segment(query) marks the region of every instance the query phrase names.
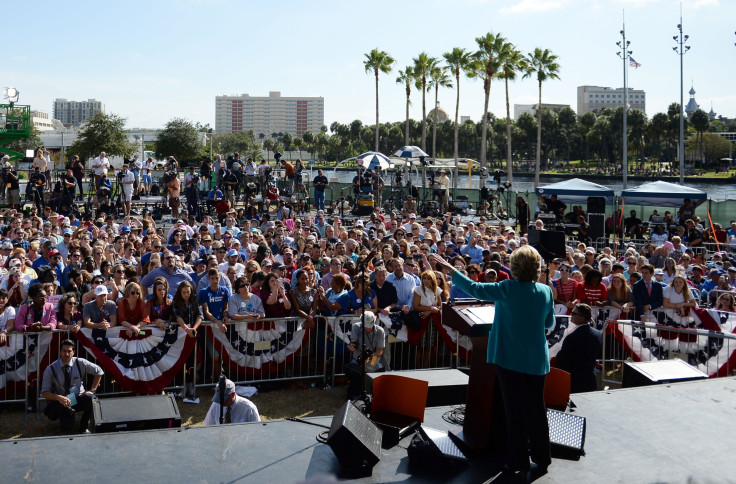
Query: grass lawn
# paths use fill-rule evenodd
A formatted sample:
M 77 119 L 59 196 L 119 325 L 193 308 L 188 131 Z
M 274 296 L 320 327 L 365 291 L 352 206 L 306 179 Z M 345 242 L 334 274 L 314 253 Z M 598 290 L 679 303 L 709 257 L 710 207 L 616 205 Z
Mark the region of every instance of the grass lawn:
M 303 382 L 283 383 L 278 389 L 260 392 L 251 399 L 257 406 L 262 420 L 271 420 L 289 417 L 307 417 L 331 415 L 345 402 L 346 390 L 344 386 L 330 389 L 321 389 L 307 386 Z M 0 419 L 0 439 L 11 439 L 63 435 L 58 421 L 52 422 L 42 415 L 42 421 L 37 421 L 34 414 L 30 415 L 30 421 L 24 422 L 23 405 L 19 403 L 1 405 L 2 415 Z M 177 401 L 182 420 L 182 426 L 202 426 L 214 394 L 213 388 L 202 388 L 197 390 L 197 394 L 200 399 L 200 405 L 188 404 Z

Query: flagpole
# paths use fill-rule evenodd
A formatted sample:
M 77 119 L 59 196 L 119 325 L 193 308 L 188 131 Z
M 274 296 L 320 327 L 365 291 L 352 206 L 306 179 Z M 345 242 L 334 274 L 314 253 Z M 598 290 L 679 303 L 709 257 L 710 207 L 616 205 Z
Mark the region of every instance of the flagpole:
M 623 103 L 623 161 L 622 165 L 623 169 L 623 190 L 627 189 L 628 165 L 628 133 L 627 122 L 628 100 L 627 72 L 628 68 L 629 57 L 632 51 L 627 50 L 631 41 L 626 41 L 625 26 L 625 11 L 622 11 L 622 29 L 620 32 L 623 40 L 616 43 L 622 50 L 617 54 L 622 58 L 623 66 L 623 88 L 624 92 Z

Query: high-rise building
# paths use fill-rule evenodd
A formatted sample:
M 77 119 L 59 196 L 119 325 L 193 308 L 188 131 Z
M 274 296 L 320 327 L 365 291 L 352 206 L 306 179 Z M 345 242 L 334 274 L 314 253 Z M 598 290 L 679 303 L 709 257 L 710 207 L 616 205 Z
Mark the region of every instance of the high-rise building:
M 533 104 L 514 104 L 514 120 L 518 121 L 520 116 L 525 113 L 530 114 L 535 117 L 537 116 L 537 103 Z M 565 108 L 569 108 L 570 106 L 566 104 L 560 104 L 542 103 L 542 109 L 547 109 L 554 112 L 558 113 Z
M 53 118 L 61 121 L 66 126 L 78 126 L 86 121 L 96 113 L 105 111 L 105 104 L 92 98 L 85 101 L 71 101 L 62 98 L 58 98 L 54 101 L 53 114 Z
M 216 114 L 215 129 L 217 134 L 223 134 L 235 132 L 252 130 L 257 139 L 261 133 L 268 137 L 273 133 L 288 133 L 294 136 L 301 136 L 306 132 L 318 133 L 324 122 L 324 97 L 282 97 L 280 91 L 269 92 L 269 97 L 254 97 L 247 94 L 216 97 Z
M 580 116 L 589 112 L 598 111 L 608 108 L 613 109 L 623 106 L 624 100 L 624 92 L 623 88 L 614 89 L 609 87 L 587 86 L 578 86 L 577 91 L 577 114 Z M 646 112 L 645 107 L 645 91 L 628 88 L 628 99 L 629 109 L 637 109 Z

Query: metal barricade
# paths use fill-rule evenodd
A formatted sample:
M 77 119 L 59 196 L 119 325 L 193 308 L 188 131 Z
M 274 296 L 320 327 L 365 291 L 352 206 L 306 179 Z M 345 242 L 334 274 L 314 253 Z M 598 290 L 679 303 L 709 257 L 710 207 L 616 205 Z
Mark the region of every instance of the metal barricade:
M 657 323 L 657 315 L 665 311 L 654 310 L 647 318 L 655 321 L 614 320 L 606 322 L 603 329 L 602 383 L 621 386 L 623 375 L 623 366 L 628 361 L 652 361 L 678 358 L 699 369 L 711 377 L 726 376 L 733 373 L 732 357 L 736 350 L 736 334 L 684 326 L 673 326 Z

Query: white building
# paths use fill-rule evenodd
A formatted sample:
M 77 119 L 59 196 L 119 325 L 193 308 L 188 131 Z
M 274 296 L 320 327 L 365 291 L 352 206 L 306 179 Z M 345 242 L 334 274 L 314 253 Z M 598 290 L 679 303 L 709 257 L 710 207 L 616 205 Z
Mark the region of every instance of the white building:
M 66 126 L 78 126 L 86 121 L 96 113 L 105 111 L 105 104 L 92 98 L 85 101 L 71 101 L 62 98 L 58 98 L 54 101 L 53 118 L 61 121 Z
M 50 119 L 48 113 L 41 111 L 31 110 L 31 114 L 32 122 L 33 126 L 39 131 L 50 131 L 56 129 L 63 128 L 62 124 L 58 120 L 54 119 Z
M 280 91 L 270 92 L 268 97 L 253 97 L 247 94 L 216 97 L 216 114 L 215 129 L 217 134 L 222 134 L 252 130 L 257 139 L 261 133 L 268 137 L 273 133 L 289 133 L 293 136 L 301 136 L 308 131 L 317 134 L 324 123 L 324 97 L 282 97 Z
M 614 89 L 609 87 L 589 86 L 577 86 L 577 114 L 580 116 L 589 112 L 598 111 L 608 108 L 613 109 L 623 106 L 624 100 L 624 92 L 623 88 Z M 628 104 L 630 109 L 637 109 L 646 113 L 645 91 L 628 88 Z
M 535 118 L 537 114 L 537 103 L 534 104 L 514 104 L 514 120 L 518 121 L 520 116 L 525 113 L 529 113 Z M 566 104 L 558 104 L 542 103 L 542 109 L 548 109 L 551 111 L 559 113 L 563 109 L 570 106 Z

